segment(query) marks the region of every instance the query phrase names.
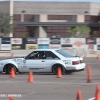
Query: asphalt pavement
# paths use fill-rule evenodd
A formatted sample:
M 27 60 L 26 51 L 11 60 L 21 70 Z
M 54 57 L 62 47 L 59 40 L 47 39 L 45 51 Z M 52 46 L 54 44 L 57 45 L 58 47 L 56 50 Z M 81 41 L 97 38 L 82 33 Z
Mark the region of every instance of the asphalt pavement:
M 33 79 L 34 79 L 33 83 L 29 83 L 28 80 L 28 73 L 22 74 L 16 74 L 16 77 L 14 78 L 10 78 L 10 75 L 6 75 L 3 73 L 0 74 L 0 99 L 3 100 L 9 100 L 9 96 L 11 93 L 14 97 L 14 100 L 76 100 L 77 92 L 79 90 L 81 91 L 83 100 L 87 100 L 94 97 L 95 96 L 96 86 L 100 84 L 100 61 L 99 61 L 95 58 L 85 58 L 84 61 L 87 65 L 85 70 L 80 72 L 75 72 L 69 75 L 63 75 L 62 78 L 57 78 L 57 76 L 50 73 L 33 73 Z M 92 76 L 92 82 L 90 83 L 87 82 L 87 66 L 89 65 L 91 66 Z

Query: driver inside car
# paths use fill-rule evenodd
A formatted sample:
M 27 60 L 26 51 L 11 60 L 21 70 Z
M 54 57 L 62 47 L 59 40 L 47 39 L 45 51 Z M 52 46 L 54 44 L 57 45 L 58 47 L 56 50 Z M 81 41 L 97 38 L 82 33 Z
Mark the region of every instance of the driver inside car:
M 39 59 L 45 59 L 45 55 L 44 52 L 40 52 L 38 58 Z
M 38 59 L 38 54 L 37 54 L 33 57 L 36 59 Z

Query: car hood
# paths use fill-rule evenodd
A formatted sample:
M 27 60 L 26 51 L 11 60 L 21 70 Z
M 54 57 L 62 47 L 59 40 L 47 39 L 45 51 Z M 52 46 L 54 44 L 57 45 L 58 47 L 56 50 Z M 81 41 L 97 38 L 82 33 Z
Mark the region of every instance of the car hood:
M 1 61 L 11 61 L 20 60 L 24 60 L 24 58 L 20 57 L 16 57 L 14 58 L 8 58 L 0 60 Z

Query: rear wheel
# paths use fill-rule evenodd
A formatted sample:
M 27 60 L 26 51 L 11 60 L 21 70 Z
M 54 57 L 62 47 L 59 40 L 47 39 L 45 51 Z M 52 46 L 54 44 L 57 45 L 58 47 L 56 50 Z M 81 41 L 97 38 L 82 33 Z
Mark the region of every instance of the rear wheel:
M 74 72 L 71 70 L 66 70 L 65 72 L 66 74 L 70 74 Z
M 9 64 L 5 66 L 4 69 L 5 74 L 10 74 L 11 72 L 11 70 L 13 67 L 16 74 L 16 69 L 14 65 L 10 64 Z
M 65 70 L 63 66 L 59 65 L 54 65 L 52 68 L 52 72 L 56 75 L 57 75 L 58 69 L 59 68 L 61 68 L 61 71 L 63 75 L 65 72 Z
M 25 74 L 25 72 L 17 72 L 20 74 Z

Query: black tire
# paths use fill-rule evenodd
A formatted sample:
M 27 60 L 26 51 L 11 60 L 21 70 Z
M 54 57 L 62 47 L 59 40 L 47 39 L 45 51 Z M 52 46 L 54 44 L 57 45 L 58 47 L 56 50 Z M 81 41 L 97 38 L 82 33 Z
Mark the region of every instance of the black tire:
M 17 72 L 20 74 L 25 74 L 25 72 Z
M 72 74 L 74 72 L 70 70 L 66 70 L 65 73 L 68 74 Z
M 65 72 L 65 68 L 63 66 L 59 65 L 54 65 L 52 68 L 52 72 L 56 75 L 57 75 L 58 69 L 59 68 L 61 68 L 61 71 L 63 75 Z
M 14 65 L 10 64 L 6 65 L 4 69 L 5 73 L 6 74 L 10 74 L 11 72 L 11 68 L 15 68 L 14 69 L 16 75 L 16 67 Z

